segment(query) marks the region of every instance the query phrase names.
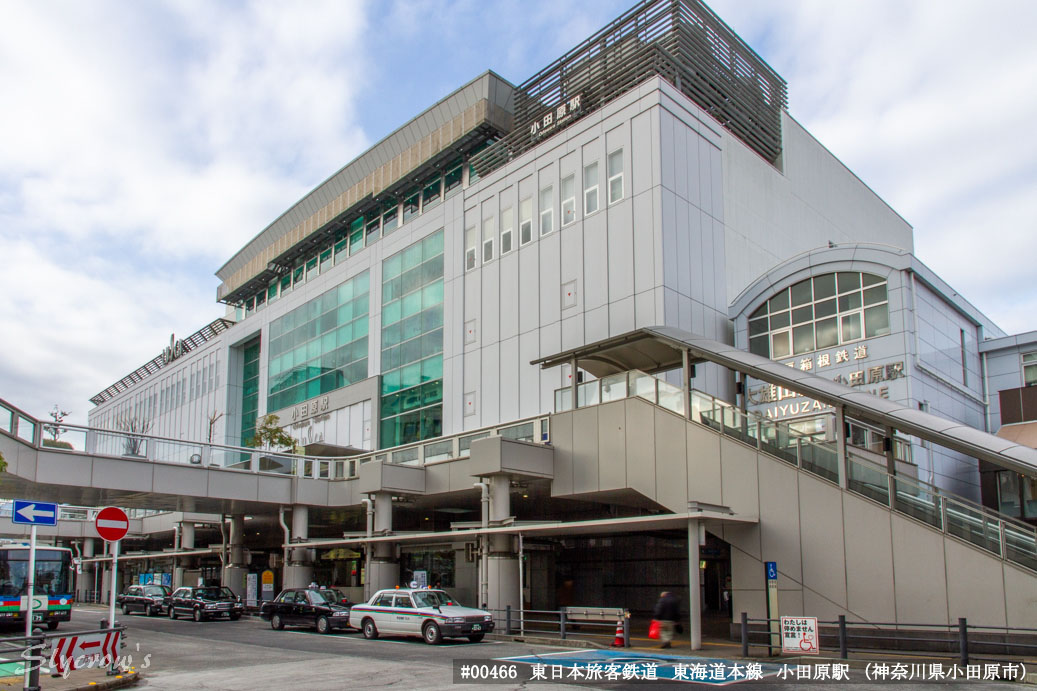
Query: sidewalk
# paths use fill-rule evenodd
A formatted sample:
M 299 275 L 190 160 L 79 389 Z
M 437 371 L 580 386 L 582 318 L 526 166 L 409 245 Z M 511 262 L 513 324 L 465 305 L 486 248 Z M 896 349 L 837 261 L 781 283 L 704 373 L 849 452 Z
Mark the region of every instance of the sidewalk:
M 117 689 L 129 687 L 137 684 L 140 680 L 140 674 L 135 671 L 108 677 L 105 670 L 93 668 L 71 672 L 67 679 L 60 676 L 53 677 L 48 674 L 40 674 L 40 688 L 46 691 L 99 691 L 105 689 Z M 22 689 L 24 680 L 22 676 L 0 678 L 0 689 Z

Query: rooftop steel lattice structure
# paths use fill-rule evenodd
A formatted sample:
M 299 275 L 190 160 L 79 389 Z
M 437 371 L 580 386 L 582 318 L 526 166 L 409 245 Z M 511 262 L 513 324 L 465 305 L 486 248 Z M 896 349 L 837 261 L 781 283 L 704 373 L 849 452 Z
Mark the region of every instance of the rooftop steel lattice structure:
M 163 354 L 160 354 L 154 358 L 91 398 L 91 402 L 97 405 L 104 403 L 123 391 L 127 390 L 137 383 L 157 372 L 168 363 Z M 235 322 L 222 318 L 218 318 L 190 336 L 182 340 L 183 355 L 199 347 L 210 340 L 233 324 Z
M 560 125 L 615 100 L 649 78 L 658 75 L 668 81 L 769 162 L 776 163 L 781 155 L 781 113 L 787 106 L 786 83 L 710 9 L 697 0 L 646 0 L 518 86 L 515 93 L 514 126 L 508 135 L 473 158 L 477 170 L 483 176 L 534 146 L 546 135 L 558 130 Z

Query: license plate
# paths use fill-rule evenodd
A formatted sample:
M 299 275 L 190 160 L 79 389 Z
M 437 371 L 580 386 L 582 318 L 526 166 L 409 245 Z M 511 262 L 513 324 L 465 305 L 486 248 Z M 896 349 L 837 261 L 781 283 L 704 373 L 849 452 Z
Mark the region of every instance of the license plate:
M 33 614 L 33 621 L 36 622 L 41 622 L 45 619 L 44 618 L 42 614 Z
M 479 624 L 475 624 L 472 626 L 472 630 L 475 631 L 480 631 L 482 628 L 483 627 Z

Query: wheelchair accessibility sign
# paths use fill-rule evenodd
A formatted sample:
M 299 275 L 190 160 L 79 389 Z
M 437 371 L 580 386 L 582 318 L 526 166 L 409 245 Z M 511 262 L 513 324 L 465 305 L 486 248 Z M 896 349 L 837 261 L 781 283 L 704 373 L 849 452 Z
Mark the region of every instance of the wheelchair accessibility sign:
M 781 617 L 780 622 L 782 645 L 782 654 L 800 655 L 807 654 L 817 655 L 820 651 L 817 622 L 817 617 Z

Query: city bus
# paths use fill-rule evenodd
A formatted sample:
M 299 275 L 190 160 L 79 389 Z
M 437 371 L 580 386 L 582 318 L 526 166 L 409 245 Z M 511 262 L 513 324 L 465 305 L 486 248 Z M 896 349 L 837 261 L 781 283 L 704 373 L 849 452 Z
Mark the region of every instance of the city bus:
M 70 621 L 73 600 L 72 591 L 72 553 L 70 549 L 48 545 L 36 548 L 35 564 L 33 620 L 51 630 L 56 629 L 61 621 Z M 24 624 L 28 608 L 27 595 L 29 544 L 20 542 L 0 541 L 0 624 Z

